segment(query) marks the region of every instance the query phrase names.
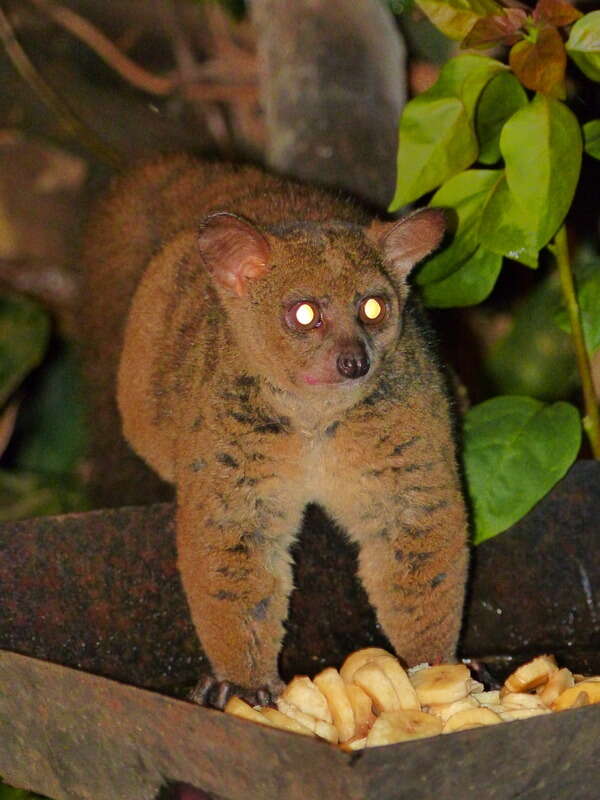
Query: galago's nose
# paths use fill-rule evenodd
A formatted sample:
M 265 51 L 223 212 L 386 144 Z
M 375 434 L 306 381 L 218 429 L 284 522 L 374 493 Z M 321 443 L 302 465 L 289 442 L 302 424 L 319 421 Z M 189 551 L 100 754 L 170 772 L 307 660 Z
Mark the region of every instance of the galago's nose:
M 353 346 L 345 348 L 339 355 L 337 359 L 337 369 L 340 374 L 346 378 L 355 379 L 366 375 L 370 367 L 370 361 L 364 345 L 360 342 L 356 342 Z

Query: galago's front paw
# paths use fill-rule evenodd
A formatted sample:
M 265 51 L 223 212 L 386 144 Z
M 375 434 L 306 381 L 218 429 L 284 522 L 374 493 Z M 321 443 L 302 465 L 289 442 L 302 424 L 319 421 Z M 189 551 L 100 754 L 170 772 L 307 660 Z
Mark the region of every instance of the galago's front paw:
M 188 696 L 189 700 L 199 705 L 223 710 L 228 700 L 233 696 L 238 696 L 253 706 L 272 706 L 282 684 L 264 686 L 254 689 L 240 686 L 227 680 L 219 680 L 211 675 L 204 675 L 198 682 Z

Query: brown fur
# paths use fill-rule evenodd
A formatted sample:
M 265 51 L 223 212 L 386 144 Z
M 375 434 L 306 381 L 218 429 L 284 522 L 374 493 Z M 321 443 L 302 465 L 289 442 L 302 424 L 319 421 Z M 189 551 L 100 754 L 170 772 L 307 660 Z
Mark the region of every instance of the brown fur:
M 143 167 L 118 182 L 96 213 L 86 241 L 90 288 L 106 304 L 105 323 L 114 335 L 108 358 L 114 371 L 122 348 L 118 379 L 118 400 L 127 439 L 136 451 L 177 491 L 177 541 L 179 566 L 194 624 L 217 677 L 250 687 L 278 684 L 277 661 L 292 583 L 289 550 L 308 502 L 320 503 L 360 546 L 359 573 L 383 628 L 399 655 L 409 663 L 451 656 L 459 631 L 467 561 L 465 512 L 457 472 L 448 403 L 442 381 L 405 282 L 412 265 L 437 246 L 443 230 L 439 213 L 430 210 L 394 224 L 373 223 L 360 208 L 324 192 L 269 176 L 256 169 L 205 164 L 179 156 Z M 320 328 L 297 332 L 284 322 L 290 305 L 305 298 L 321 303 L 325 322 Z M 390 313 L 380 326 L 368 326 L 358 321 L 357 302 L 368 294 L 386 297 Z M 339 353 L 367 350 L 372 365 L 364 377 L 343 378 L 336 366 Z M 130 309 L 122 343 L 118 326 Z

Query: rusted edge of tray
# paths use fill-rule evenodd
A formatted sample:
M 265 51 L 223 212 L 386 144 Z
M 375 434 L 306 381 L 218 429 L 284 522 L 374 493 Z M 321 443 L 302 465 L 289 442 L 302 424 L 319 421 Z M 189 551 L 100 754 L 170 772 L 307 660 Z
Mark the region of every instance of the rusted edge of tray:
M 93 675 L 10 652 L 0 650 L 0 773 L 12 784 L 37 791 L 58 799 L 144 800 L 157 797 L 165 785 L 180 782 L 228 799 L 303 800 L 307 797 L 401 799 L 430 798 L 433 791 L 437 800 L 479 798 L 484 791 L 486 799 L 539 796 L 573 800 L 596 796 L 600 766 L 600 707 L 595 706 L 347 755 L 322 742 L 240 721 L 225 714 Z

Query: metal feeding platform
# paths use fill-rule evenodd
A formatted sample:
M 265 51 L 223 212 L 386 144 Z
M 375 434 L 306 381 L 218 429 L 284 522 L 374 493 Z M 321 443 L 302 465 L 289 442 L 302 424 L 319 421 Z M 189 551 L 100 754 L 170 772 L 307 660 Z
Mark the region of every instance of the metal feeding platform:
M 207 663 L 190 621 L 175 564 L 172 505 L 106 510 L 6 524 L 0 526 L 0 774 L 7 782 L 62 800 L 107 800 L 281 798 L 437 798 L 596 798 L 600 781 L 600 707 L 594 706 L 348 754 L 323 742 L 244 722 L 222 713 L 194 706 L 181 698 Z M 600 549 L 597 545 L 600 523 L 600 464 L 580 461 L 541 503 L 508 532 L 476 548 L 462 640 L 462 655 L 475 657 L 498 677 L 535 653 L 554 652 L 560 665 L 578 672 L 600 672 Z M 283 675 L 313 674 L 361 646 L 387 646 L 355 574 L 356 553 L 317 508 L 309 508 L 295 553 L 296 581 L 281 663 Z

